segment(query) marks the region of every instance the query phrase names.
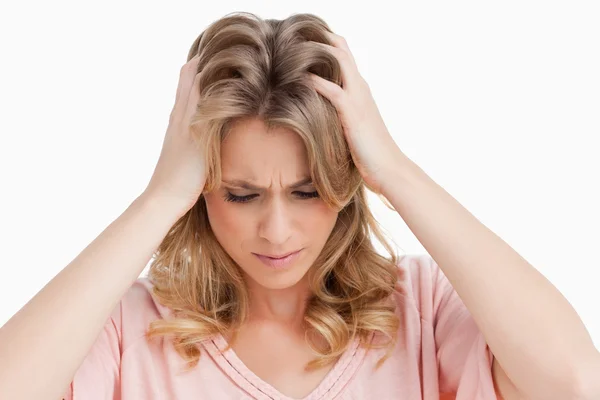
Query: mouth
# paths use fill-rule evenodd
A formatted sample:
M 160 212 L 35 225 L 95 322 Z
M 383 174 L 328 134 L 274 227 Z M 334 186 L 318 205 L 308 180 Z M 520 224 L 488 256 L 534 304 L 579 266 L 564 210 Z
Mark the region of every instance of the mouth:
M 300 251 L 301 249 L 279 255 L 268 255 L 264 254 L 252 253 L 254 254 L 261 257 L 266 257 L 272 259 L 283 259 Z
M 262 263 L 271 268 L 280 269 L 291 266 L 292 263 L 296 260 L 303 249 L 301 249 L 290 253 L 284 254 L 280 256 L 276 257 L 254 253 L 253 253 Z

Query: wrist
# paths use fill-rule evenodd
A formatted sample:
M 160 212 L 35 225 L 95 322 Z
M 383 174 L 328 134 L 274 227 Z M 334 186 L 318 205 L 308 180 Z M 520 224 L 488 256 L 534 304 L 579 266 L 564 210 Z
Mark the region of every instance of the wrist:
M 415 184 L 415 181 L 422 178 L 423 170 L 407 156 L 403 153 L 400 153 L 391 167 L 387 169 L 385 175 L 381 189 L 381 194 L 389 200 L 399 188 L 404 188 L 401 190 L 412 190 Z
M 173 224 L 189 210 L 189 206 L 181 203 L 181 201 L 163 196 L 154 195 L 148 192 L 144 192 L 133 201 L 148 212 L 154 215 L 160 215 L 171 220 Z

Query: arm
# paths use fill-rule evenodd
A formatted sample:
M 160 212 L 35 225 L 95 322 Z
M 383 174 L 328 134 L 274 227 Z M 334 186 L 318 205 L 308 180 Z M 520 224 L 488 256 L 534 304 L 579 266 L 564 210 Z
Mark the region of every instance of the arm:
M 174 223 L 197 202 L 206 182 L 206 165 L 203 153 L 191 135 L 190 123 L 197 110 L 199 99 L 199 58 L 197 54 L 181 67 L 176 97 L 158 162 L 147 188 L 125 211 L 0 329 L 0 399 L 55 399 L 63 395 L 113 310 L 144 268 Z
M 327 33 L 329 43 L 312 43 L 334 54 L 342 70 L 342 82 L 338 83 L 309 72 L 310 84 L 336 107 L 355 165 L 370 189 L 386 197 L 442 270 L 472 315 L 495 357 L 492 372 L 501 396 L 506 400 L 522 398 L 533 399 L 600 399 L 600 356 L 580 318 L 570 304 L 550 282 L 507 244 L 479 221 L 400 150 L 385 125 L 368 85 L 358 70 L 356 62 L 345 39 L 335 33 Z
M 507 400 L 516 398 L 539 399 L 571 399 L 600 398 L 600 393 L 594 376 L 600 376 L 600 355 L 584 325 L 571 305 L 550 282 L 507 244 L 479 221 L 406 156 L 402 152 L 384 180 L 383 193 L 419 240 L 439 265 L 473 316 L 495 357 L 493 368 L 494 379 L 503 398 Z
M 140 196 L 66 267 L 62 270 L 0 329 L 0 397 L 8 399 L 56 399 L 62 396 L 115 306 L 131 284 L 135 281 L 170 228 L 177 220 L 177 214 L 164 211 L 172 209 L 153 199 Z

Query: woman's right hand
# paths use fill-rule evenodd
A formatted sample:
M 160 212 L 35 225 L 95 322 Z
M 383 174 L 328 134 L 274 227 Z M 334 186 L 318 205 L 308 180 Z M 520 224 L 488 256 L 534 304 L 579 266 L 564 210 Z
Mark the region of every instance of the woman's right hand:
M 197 54 L 181 68 L 179 80 L 174 107 L 170 115 L 169 123 L 158 162 L 147 188 L 143 192 L 142 197 L 158 201 L 166 206 L 171 207 L 182 217 L 196 202 L 203 190 L 206 179 L 206 174 L 204 150 L 192 138 L 190 131 L 190 124 L 192 116 L 196 113 L 199 99 L 198 75 L 197 71 L 199 58 Z

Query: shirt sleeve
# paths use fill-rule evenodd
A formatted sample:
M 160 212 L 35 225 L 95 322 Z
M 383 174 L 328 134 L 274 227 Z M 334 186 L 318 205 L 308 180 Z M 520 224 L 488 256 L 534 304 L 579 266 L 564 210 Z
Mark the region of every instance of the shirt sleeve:
M 414 292 L 421 315 L 423 330 L 431 333 L 424 335 L 424 349 L 428 348 L 435 352 L 435 358 L 437 362 L 439 393 L 454 393 L 456 400 L 496 399 L 491 369 L 494 357 L 475 321 L 448 279 L 433 258 L 427 255 L 410 258 L 408 262 Z
M 120 379 L 121 347 L 121 301 L 117 306 L 112 312 L 84 360 L 76 372 L 69 386 L 63 396 L 63 400 L 111 400 L 117 398 L 116 394 L 119 393 Z

